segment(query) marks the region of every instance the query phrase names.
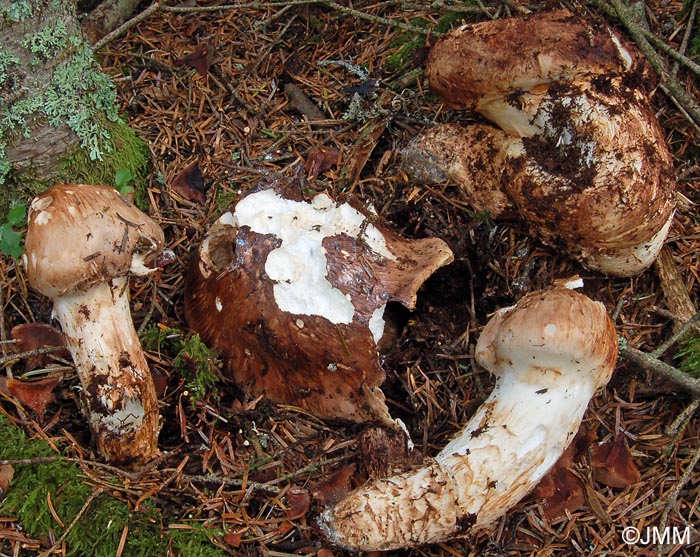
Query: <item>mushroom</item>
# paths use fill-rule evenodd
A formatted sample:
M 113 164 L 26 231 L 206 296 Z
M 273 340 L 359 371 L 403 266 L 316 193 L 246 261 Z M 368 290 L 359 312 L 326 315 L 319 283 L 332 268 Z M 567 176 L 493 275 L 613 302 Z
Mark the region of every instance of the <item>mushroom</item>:
M 576 434 L 590 399 L 610 378 L 617 359 L 617 335 L 604 306 L 562 285 L 556 285 L 545 290 L 528 294 L 513 307 L 499 310 L 485 326 L 476 346 L 476 360 L 496 377 L 496 385 L 492 393 L 453 440 L 422 468 L 371 482 L 355 491 L 320 515 L 319 524 L 326 537 L 335 544 L 355 550 L 382 551 L 434 543 L 489 527 L 534 488 L 538 482 L 557 461 Z
M 310 202 L 292 200 L 272 188 L 248 194 L 212 225 L 187 273 L 185 288 L 185 312 L 189 325 L 211 346 L 221 349 L 225 374 L 252 396 L 264 394 L 271 401 L 296 405 L 320 417 L 360 422 L 373 421 L 395 426 L 380 388 L 385 376 L 377 355 L 377 344 L 385 331 L 383 315 L 388 302 L 398 302 L 413 309 L 419 287 L 436 269 L 452 261 L 452 253 L 441 239 L 405 240 L 380 225 L 374 216 L 348 202 L 338 203 L 322 192 Z
M 671 225 L 675 208 L 672 160 L 646 91 L 640 87 L 649 77 L 643 58 L 608 29 L 587 27 L 564 10 L 459 27 L 432 48 L 427 68 L 431 89 L 450 107 L 475 109 L 495 124 L 439 125 L 413 140 L 403 153 L 403 167 L 417 181 L 451 180 L 463 187 L 475 208 L 497 217 L 516 212 L 526 220 L 531 231 L 547 244 L 560 245 L 589 268 L 609 275 L 626 276 L 637 274 L 651 265 L 661 249 Z
M 151 266 L 164 247 L 164 235 L 158 225 L 110 186 L 56 184 L 34 199 L 30 207 L 23 260 L 30 286 L 53 301 L 53 314 L 63 329 L 82 386 L 81 397 L 98 453 L 109 462 L 127 466 L 144 464 L 158 455 L 157 441 L 159 426 L 159 415 L 154 384 L 132 321 L 130 312 L 128 274 L 147 275 L 154 271 Z

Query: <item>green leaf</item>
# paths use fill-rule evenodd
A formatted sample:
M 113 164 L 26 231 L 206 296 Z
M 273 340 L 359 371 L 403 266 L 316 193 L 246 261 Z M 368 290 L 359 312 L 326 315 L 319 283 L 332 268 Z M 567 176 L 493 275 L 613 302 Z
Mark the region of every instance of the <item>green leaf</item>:
M 7 214 L 7 222 L 13 227 L 18 227 L 24 225 L 26 220 L 27 213 L 27 209 L 26 205 L 22 204 L 23 205 L 18 205 L 10 209 Z
M 22 238 L 22 234 L 14 230 L 8 221 L 0 226 L 0 251 L 7 256 L 18 258 L 23 254 Z
M 127 184 L 133 179 L 132 172 L 128 169 L 121 169 L 116 171 L 115 176 L 115 188 L 119 191 L 121 195 L 125 196 L 133 190 L 133 188 Z
M 128 184 L 129 181 L 131 181 L 132 177 L 131 171 L 128 169 L 121 169 L 116 171 L 115 176 L 115 185 L 117 189 L 120 189 Z

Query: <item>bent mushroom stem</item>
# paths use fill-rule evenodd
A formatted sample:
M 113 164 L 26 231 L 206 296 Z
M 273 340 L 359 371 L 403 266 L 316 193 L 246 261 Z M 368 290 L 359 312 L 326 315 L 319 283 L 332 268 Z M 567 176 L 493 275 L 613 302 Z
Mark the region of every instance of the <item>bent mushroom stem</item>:
M 59 322 L 65 335 L 83 388 L 82 397 L 91 430 L 99 453 L 112 462 L 130 462 L 136 460 L 149 460 L 157 450 L 158 418 L 157 398 L 154 385 L 131 318 L 128 296 L 128 281 L 126 277 L 119 277 L 106 282 L 97 283 L 85 291 L 54 299 L 54 315 Z
M 476 355 L 479 362 L 497 376 L 497 385 L 489 397 L 458 435 L 426 466 L 418 470 L 373 482 L 357 490 L 319 517 L 320 527 L 330 541 L 344 547 L 366 551 L 382 551 L 443 541 L 460 534 L 489 526 L 528 493 L 555 463 L 576 434 L 589 401 L 597 389 L 606 384 L 615 365 L 617 350 L 615 330 L 602 305 L 559 285 L 546 291 L 529 294 L 514 307 L 499 311 L 486 326 L 477 344 Z

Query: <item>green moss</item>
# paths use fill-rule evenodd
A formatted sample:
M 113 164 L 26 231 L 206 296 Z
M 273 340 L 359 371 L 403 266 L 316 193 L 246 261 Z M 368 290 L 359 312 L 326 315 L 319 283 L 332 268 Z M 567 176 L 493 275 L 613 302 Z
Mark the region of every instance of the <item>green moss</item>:
M 396 71 L 407 65 L 418 49 L 425 46 L 425 38 L 417 36 L 411 33 L 402 33 L 397 39 L 393 41 L 392 46 L 398 50 L 386 58 L 387 67 L 392 71 Z M 432 31 L 436 33 L 445 33 L 463 21 L 467 14 L 466 12 L 450 11 L 438 19 Z M 420 18 L 415 18 L 410 21 L 411 25 L 421 28 L 427 28 L 429 23 L 426 19 Z M 464 5 L 468 6 L 476 4 L 475 2 L 465 2 Z
M 158 557 L 168 555 L 175 557 L 221 557 L 227 554 L 211 543 L 212 538 L 224 535 L 223 530 L 188 521 L 182 522 L 172 517 L 179 527 L 171 529 L 167 527 L 167 508 L 162 509 L 148 500 L 143 503 L 139 512 L 130 511 L 128 504 L 105 493 L 97 496 L 71 529 L 65 540 L 66 550 L 65 555 L 77 557 L 112 557 L 116 554 L 124 528 L 129 528 L 123 555 L 131 557 Z M 50 531 L 55 538 L 59 538 L 82 509 L 93 490 L 80 468 L 69 462 L 58 460 L 15 466 L 15 474 L 5 497 L 0 503 L 0 516 L 18 518 L 27 536 L 35 539 L 47 539 Z M 22 430 L 12 425 L 5 415 L 0 412 L 0 460 L 34 459 L 57 456 L 49 444 L 42 440 L 28 438 Z M 49 502 L 64 525 L 59 524 L 50 511 Z M 6 550 L 0 540 L 0 551 Z
M 76 183 L 99 184 L 107 184 L 114 185 L 117 173 L 128 171 L 131 178 L 130 185 L 136 190 L 136 205 L 143 209 L 147 207 L 148 203 L 146 191 L 150 157 L 150 152 L 147 144 L 137 136 L 133 129 L 129 128 L 125 123 L 119 121 L 105 123 L 105 128 L 109 137 L 110 144 L 99 163 L 91 159 L 88 152 L 84 149 L 80 149 L 65 157 L 61 162 L 59 176 L 61 180 Z
M 93 490 L 84 480 L 81 470 L 70 462 L 56 461 L 16 466 L 14 477 L 5 498 L 0 504 L 0 515 L 18 517 L 26 534 L 35 539 L 46 538 L 50 531 L 58 538 L 79 513 Z M 129 524 L 131 546 L 141 546 L 141 551 L 124 552 L 125 555 L 149 557 L 160 554 L 165 545 L 160 534 L 160 525 L 154 519 L 157 513 L 153 507 L 147 507 L 143 513 L 131 513 L 127 504 L 106 494 L 95 497 L 90 506 L 66 536 L 67 555 L 105 557 L 114 556 L 123 530 Z M 13 426 L 5 416 L 0 414 L 0 436 L 3 440 L 0 450 L 0 459 L 12 460 L 56 456 L 52 448 L 45 441 L 29 439 L 19 428 Z M 64 525 L 59 524 L 50 511 L 49 501 Z
M 198 334 L 184 335 L 177 329 L 163 328 L 156 325 L 150 325 L 141 336 L 141 340 L 145 349 L 162 353 L 174 358 L 173 363 L 174 370 L 186 380 L 185 386 L 193 403 L 210 393 L 219 379 L 218 373 L 221 363 L 218 352 L 206 346 Z
M 679 347 L 675 357 L 678 359 L 678 368 L 682 371 L 694 377 L 700 377 L 700 335 L 696 334 L 688 334 L 681 339 L 679 343 Z
M 210 543 L 214 537 L 223 537 L 224 533 L 223 529 L 209 527 L 202 525 L 195 525 L 190 528 L 184 529 L 174 529 L 169 532 L 170 543 L 175 555 L 186 557 L 223 557 L 230 554 Z

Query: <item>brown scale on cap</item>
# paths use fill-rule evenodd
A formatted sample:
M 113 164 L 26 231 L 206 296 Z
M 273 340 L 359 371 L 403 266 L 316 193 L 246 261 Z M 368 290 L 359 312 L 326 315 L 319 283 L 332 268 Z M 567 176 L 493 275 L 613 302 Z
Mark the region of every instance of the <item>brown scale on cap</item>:
M 550 83 L 583 79 L 589 80 L 595 76 L 628 73 L 644 59 L 617 38 L 613 39 L 607 29 L 596 27 L 579 19 L 568 10 L 556 10 L 517 17 L 500 19 L 462 26 L 445 35 L 431 48 L 426 68 L 431 90 L 452 108 L 473 110 L 483 113 L 490 102 L 506 100 L 515 106 L 522 102 L 522 93 L 543 93 Z
M 413 309 L 418 289 L 431 273 L 452 260 L 451 250 L 440 239 L 404 240 L 347 204 L 337 204 L 322 194 L 310 204 L 286 199 L 272 190 L 250 194 L 214 224 L 189 268 L 186 279 L 185 306 L 188 323 L 209 344 L 223 351 L 224 372 L 251 396 L 263 394 L 273 401 L 297 405 L 323 418 L 335 418 L 357 422 L 376 421 L 393 425 L 380 388 L 385 376 L 377 355 L 377 323 L 386 304 L 395 300 Z M 301 287 L 300 298 L 292 297 L 299 309 L 290 311 L 284 288 L 295 279 L 275 280 L 269 275 L 286 271 L 270 267 L 284 249 L 292 249 L 297 236 L 304 249 L 283 263 L 313 281 Z M 262 226 L 278 227 L 276 233 L 262 232 Z M 244 217 L 244 210 L 260 216 Z

